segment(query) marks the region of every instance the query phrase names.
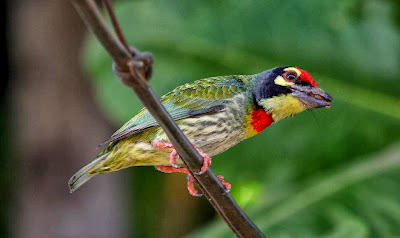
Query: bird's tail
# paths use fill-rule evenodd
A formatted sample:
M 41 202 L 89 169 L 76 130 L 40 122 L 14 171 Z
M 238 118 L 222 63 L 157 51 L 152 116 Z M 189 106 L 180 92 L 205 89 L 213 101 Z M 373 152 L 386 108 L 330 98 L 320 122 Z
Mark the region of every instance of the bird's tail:
M 108 156 L 110 152 L 109 152 L 102 155 L 101 155 L 95 159 L 90 163 L 82 168 L 76 173 L 71 177 L 68 183 L 70 190 L 71 194 L 73 192 L 81 186 L 94 176 L 97 174 L 89 174 L 89 171 L 95 166 L 101 162 Z

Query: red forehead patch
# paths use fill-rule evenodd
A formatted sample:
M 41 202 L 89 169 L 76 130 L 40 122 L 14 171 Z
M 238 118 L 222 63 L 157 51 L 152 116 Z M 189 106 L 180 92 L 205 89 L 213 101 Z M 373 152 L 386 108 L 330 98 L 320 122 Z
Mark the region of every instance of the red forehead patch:
M 304 82 L 310 83 L 313 87 L 318 87 L 318 86 L 313 78 L 308 72 L 297 67 L 294 67 L 301 71 L 301 73 L 300 80 Z

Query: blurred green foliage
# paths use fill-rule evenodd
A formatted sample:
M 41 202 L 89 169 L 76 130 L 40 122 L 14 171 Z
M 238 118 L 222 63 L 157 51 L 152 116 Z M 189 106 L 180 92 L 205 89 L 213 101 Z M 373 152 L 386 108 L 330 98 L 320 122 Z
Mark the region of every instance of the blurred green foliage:
M 232 192 L 258 226 L 270 237 L 400 237 L 400 143 L 400 89 L 399 84 L 400 66 L 400 10 L 398 2 L 378 0 L 341 0 L 322 1 L 318 0 L 256 1 L 200 1 L 154 0 L 150 1 L 122 1 L 116 5 L 117 14 L 129 42 L 139 49 L 151 51 L 155 57 L 154 76 L 151 83 L 157 94 L 161 95 L 184 83 L 211 76 L 238 74 L 254 74 L 276 66 L 285 65 L 295 65 L 310 71 L 321 87 L 332 95 L 335 100 L 330 110 L 322 109 L 304 113 L 273 125 L 264 132 L 215 157 L 213 161 L 213 169 L 233 185 Z M 132 117 L 142 106 L 130 89 L 125 87 L 116 79 L 111 69 L 111 59 L 92 37 L 88 42 L 85 62 L 92 77 L 98 100 L 110 118 L 119 125 Z M 233 237 L 227 226 L 219 220 L 195 232 L 192 237 Z M 157 210 L 157 199 L 136 198 Z M 141 228 L 149 230 L 155 224 L 146 224 Z M 160 178 L 157 174 L 143 179 Z M 146 221 L 152 221 L 151 215 L 147 214 Z M 144 232 L 145 236 L 152 237 L 151 232 Z M 142 185 L 142 192 L 147 187 Z

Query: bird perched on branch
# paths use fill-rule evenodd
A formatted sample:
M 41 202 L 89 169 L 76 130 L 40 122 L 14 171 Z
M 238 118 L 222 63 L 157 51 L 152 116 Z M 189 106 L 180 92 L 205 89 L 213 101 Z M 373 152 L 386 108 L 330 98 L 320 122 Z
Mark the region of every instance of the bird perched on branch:
M 205 172 L 208 168 L 211 162 L 210 156 L 220 154 L 238 143 L 259 133 L 272 124 L 308 109 L 325 107 L 329 108 L 333 99 L 330 95 L 318 87 L 312 76 L 307 71 L 294 67 L 277 67 L 254 75 L 241 75 L 212 77 L 179 86 L 161 98 L 162 103 L 183 132 L 204 158 L 204 163 L 200 173 Z M 193 185 L 193 177 L 186 168 L 179 166 L 183 164 L 168 138 L 151 114 L 144 108 L 134 117 L 126 123 L 105 142 L 108 146 L 95 160 L 78 171 L 69 181 L 69 185 L 71 192 L 77 189 L 96 174 L 112 172 L 133 166 L 154 166 L 160 171 L 170 173 L 175 172 L 188 173 L 188 191 L 195 196 L 199 195 Z M 222 176 L 218 176 L 228 191 L 231 185 L 224 181 Z

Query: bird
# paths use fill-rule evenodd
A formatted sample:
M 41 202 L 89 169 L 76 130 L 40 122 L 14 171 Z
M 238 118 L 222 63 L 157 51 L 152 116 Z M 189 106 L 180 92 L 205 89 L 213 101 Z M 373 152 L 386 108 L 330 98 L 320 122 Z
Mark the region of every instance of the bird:
M 182 85 L 169 92 L 160 98 L 162 104 L 188 139 L 204 158 L 203 165 L 199 174 L 204 173 L 211 164 L 211 157 L 220 154 L 242 141 L 254 136 L 273 124 L 281 120 L 295 115 L 305 110 L 317 108 L 329 108 L 333 98 L 326 92 L 319 87 L 313 78 L 307 71 L 294 66 L 284 66 L 273 68 L 254 75 L 237 75 L 210 77 Z M 68 183 L 71 193 L 97 174 L 108 173 L 134 166 L 154 166 L 159 171 L 169 173 L 178 172 L 188 174 L 188 181 L 187 185 L 189 193 L 194 196 L 201 196 L 194 187 L 194 180 L 187 168 L 182 167 L 183 163 L 177 152 L 162 129 L 146 108 L 143 108 L 101 145 L 107 146 L 92 162 L 82 168 L 72 176 Z M 223 176 L 218 176 L 228 193 L 231 187 L 228 182 L 224 181 Z

